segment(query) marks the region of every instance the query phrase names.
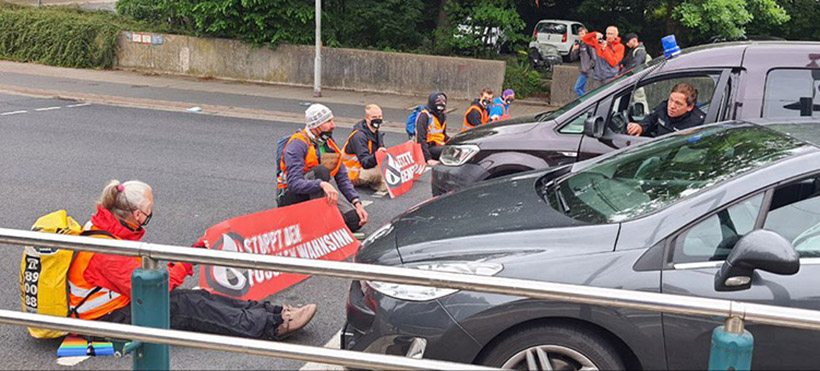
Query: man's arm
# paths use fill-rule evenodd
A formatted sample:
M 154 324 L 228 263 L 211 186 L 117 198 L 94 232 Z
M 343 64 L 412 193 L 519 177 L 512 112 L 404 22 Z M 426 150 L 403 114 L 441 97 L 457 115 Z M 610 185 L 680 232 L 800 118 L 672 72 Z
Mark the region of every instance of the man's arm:
M 597 36 L 597 32 L 589 32 L 581 39 L 583 42 L 597 50 L 599 49 L 599 45 Z
M 304 177 L 305 158 L 308 151 L 308 145 L 300 140 L 293 140 L 286 147 L 283 152 L 283 156 L 287 171 L 287 176 L 286 180 L 288 185 L 288 190 L 297 194 L 303 194 L 303 195 L 316 193 L 321 190 L 321 179 L 307 180 Z
M 570 61 L 576 61 L 580 59 L 580 48 L 578 43 L 575 43 L 571 49 L 569 56 Z
M 473 127 L 476 127 L 481 125 L 481 112 L 475 109 L 473 109 L 468 113 L 466 118 L 469 125 Z
M 347 170 L 342 163 L 339 170 L 334 178 L 338 186 L 339 190 L 351 204 L 355 200 L 360 198 L 354 186 L 350 180 L 347 174 Z
M 376 165 L 376 161 L 375 154 L 371 154 L 368 149 L 369 140 L 364 132 L 359 131 L 352 137 L 350 143 L 353 147 L 355 153 L 359 162 L 364 169 L 372 168 Z
M 426 141 L 427 135 L 429 117 L 426 113 L 422 112 L 417 116 L 416 127 L 416 136 L 418 143 L 420 143 L 425 160 L 426 161 L 431 160 L 431 155 L 429 150 L 429 146 Z
M 630 68 L 633 68 L 641 65 L 646 63 L 646 58 L 647 54 L 645 49 L 644 48 L 640 48 L 635 51 L 635 52 L 631 61 Z
M 642 129 L 642 136 L 646 136 L 650 131 L 654 130 L 656 124 L 659 116 L 658 111 L 660 109 L 666 109 L 665 105 L 663 105 L 658 107 L 654 110 L 639 123 Z
M 624 55 L 624 46 L 620 43 L 605 47 L 599 54 L 599 55 L 605 59 L 609 65 L 613 67 L 617 66 L 619 62 L 623 59 Z

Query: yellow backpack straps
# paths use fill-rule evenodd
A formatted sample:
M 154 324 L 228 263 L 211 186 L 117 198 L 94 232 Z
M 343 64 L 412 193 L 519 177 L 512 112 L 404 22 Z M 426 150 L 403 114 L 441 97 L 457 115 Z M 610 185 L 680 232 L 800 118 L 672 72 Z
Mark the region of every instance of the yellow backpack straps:
M 74 255 L 74 251 L 26 246 L 22 257 L 19 281 L 22 307 L 25 312 L 59 316 L 64 316 L 68 315 L 67 277 Z M 69 235 L 79 235 L 82 231 L 81 226 L 63 210 L 59 210 L 39 218 L 32 226 L 32 230 L 47 233 L 55 233 Z M 37 338 L 53 338 L 63 336 L 64 332 L 43 329 L 29 328 L 30 335 Z

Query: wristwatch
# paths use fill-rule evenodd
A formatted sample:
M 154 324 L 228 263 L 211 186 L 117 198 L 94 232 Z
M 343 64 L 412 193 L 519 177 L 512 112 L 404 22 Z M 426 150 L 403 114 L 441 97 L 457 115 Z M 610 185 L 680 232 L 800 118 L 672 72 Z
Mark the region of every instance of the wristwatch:
M 359 204 L 363 203 L 359 200 L 361 199 L 357 199 L 353 201 L 352 204 L 355 207 L 357 203 Z

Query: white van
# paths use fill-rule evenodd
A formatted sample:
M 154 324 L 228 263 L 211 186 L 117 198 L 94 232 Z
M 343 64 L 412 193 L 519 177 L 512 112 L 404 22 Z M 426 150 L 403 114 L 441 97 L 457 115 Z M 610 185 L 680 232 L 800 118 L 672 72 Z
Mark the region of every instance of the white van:
M 582 23 L 574 21 L 562 20 L 541 20 L 535 26 L 533 32 L 533 41 L 529 44 L 530 48 L 535 48 L 537 44 L 547 44 L 555 46 L 562 57 L 568 58 L 571 48 L 575 41 L 579 39 L 578 32 L 583 25 Z

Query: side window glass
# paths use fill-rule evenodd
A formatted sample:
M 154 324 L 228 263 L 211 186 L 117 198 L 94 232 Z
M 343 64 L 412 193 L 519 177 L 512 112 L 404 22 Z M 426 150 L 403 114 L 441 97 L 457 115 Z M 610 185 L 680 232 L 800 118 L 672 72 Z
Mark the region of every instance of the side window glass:
M 676 240 L 673 255 L 673 263 L 685 263 L 724 260 L 740 237 L 753 230 L 762 202 L 763 195 L 759 194 L 753 197 L 719 212 L 702 221 L 682 234 Z
M 820 257 L 820 177 L 815 177 L 788 184 L 775 190 L 763 228 L 776 232 L 791 242 L 801 257 Z
M 563 134 L 579 134 L 583 133 L 585 121 L 594 111 L 594 104 L 593 107 L 575 117 L 562 127 L 558 131 Z
M 767 77 L 763 105 L 763 118 L 816 117 L 820 117 L 820 98 L 817 93 L 820 86 L 820 71 L 807 69 L 779 69 L 770 71 Z
M 572 34 L 574 35 L 578 35 L 579 30 L 581 26 L 580 24 L 573 24 L 571 27 Z
M 695 76 L 679 77 L 658 81 L 654 81 L 640 86 L 632 96 L 627 112 L 632 122 L 639 122 L 656 109 L 659 109 L 668 98 L 673 88 L 680 83 L 686 83 L 693 86 L 698 92 L 697 102 L 695 104 L 696 109 L 701 110 L 704 114 L 708 113 L 710 103 L 714 95 L 719 75 L 706 75 L 704 76 Z

